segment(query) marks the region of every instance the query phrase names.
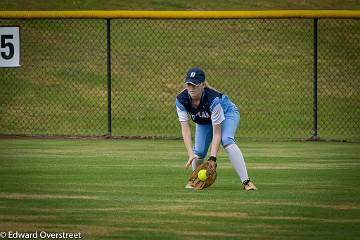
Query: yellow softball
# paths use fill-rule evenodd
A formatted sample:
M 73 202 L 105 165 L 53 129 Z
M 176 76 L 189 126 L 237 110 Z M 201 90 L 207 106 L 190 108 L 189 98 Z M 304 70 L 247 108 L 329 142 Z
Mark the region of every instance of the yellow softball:
M 198 176 L 199 180 L 204 181 L 206 181 L 207 178 L 206 171 L 207 170 L 203 169 L 198 172 Z

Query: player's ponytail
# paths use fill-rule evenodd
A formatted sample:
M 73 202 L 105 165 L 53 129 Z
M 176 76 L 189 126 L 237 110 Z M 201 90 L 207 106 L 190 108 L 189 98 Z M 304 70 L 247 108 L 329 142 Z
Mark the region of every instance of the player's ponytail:
M 217 90 L 213 87 L 211 87 L 207 81 L 205 81 L 203 82 L 204 86 L 203 84 L 204 88 L 208 88 L 216 91 L 219 91 Z
M 203 84 L 204 88 L 211 88 L 212 90 L 212 88 L 207 81 L 204 81 Z

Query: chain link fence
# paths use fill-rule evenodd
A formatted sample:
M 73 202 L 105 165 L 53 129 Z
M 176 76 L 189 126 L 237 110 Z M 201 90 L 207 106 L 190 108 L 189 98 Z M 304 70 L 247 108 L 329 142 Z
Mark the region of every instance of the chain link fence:
M 111 136 L 170 138 L 181 138 L 181 133 L 175 107 L 175 96 L 184 88 L 183 81 L 187 70 L 194 66 L 200 66 L 205 70 L 209 84 L 227 95 L 240 108 L 241 122 L 237 137 L 269 140 L 304 139 L 311 137 L 314 131 L 313 106 L 314 40 L 313 19 L 226 19 L 222 20 L 160 19 L 112 19 L 111 26 Z M 107 70 L 107 21 L 99 19 L 15 20 L 0 19 L 0 26 L 20 26 L 21 36 L 21 68 L 0 68 L 0 134 L 94 136 L 109 135 L 108 115 Z M 354 141 L 360 141 L 360 49 L 360 21 L 355 19 L 318 19 L 318 125 L 316 130 L 321 138 Z

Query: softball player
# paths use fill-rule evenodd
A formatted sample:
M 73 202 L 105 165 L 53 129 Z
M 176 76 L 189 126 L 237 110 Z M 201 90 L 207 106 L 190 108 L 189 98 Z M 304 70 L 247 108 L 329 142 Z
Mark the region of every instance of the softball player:
M 227 96 L 209 87 L 205 81 L 205 72 L 196 66 L 188 71 L 185 79 L 186 87 L 176 98 L 176 106 L 179 120 L 181 124 L 182 135 L 187 152 L 189 157 L 185 167 L 192 165 L 193 172 L 203 162 L 211 142 L 210 158 L 216 161 L 216 157 L 221 143 L 225 150 L 232 164 L 240 178 L 245 190 L 256 190 L 256 186 L 249 179 L 244 159 L 242 154 L 234 139 L 235 133 L 240 119 L 240 115 L 236 106 L 229 100 Z M 191 133 L 188 116 L 190 115 L 196 126 L 195 133 L 195 144 L 193 148 L 192 144 Z M 185 188 L 192 188 L 189 184 Z

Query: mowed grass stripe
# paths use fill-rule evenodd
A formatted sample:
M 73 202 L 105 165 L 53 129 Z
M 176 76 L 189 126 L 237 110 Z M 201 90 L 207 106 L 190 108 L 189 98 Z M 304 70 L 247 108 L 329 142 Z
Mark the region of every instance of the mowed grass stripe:
M 360 149 L 358 144 L 334 143 L 287 142 L 283 143 L 243 142 L 239 143 L 247 162 L 249 173 L 260 189 L 255 192 L 246 192 L 242 190 L 237 176 L 222 150 L 219 155 L 218 179 L 214 186 L 204 191 L 190 191 L 183 188 L 190 171 L 184 169 L 186 155 L 182 141 L 122 140 L 117 141 L 101 140 L 0 140 L 0 231 L 55 231 L 82 232 L 85 239 L 269 239 L 356 239 L 359 233 L 357 226 L 360 221 L 360 182 L 358 178 Z

